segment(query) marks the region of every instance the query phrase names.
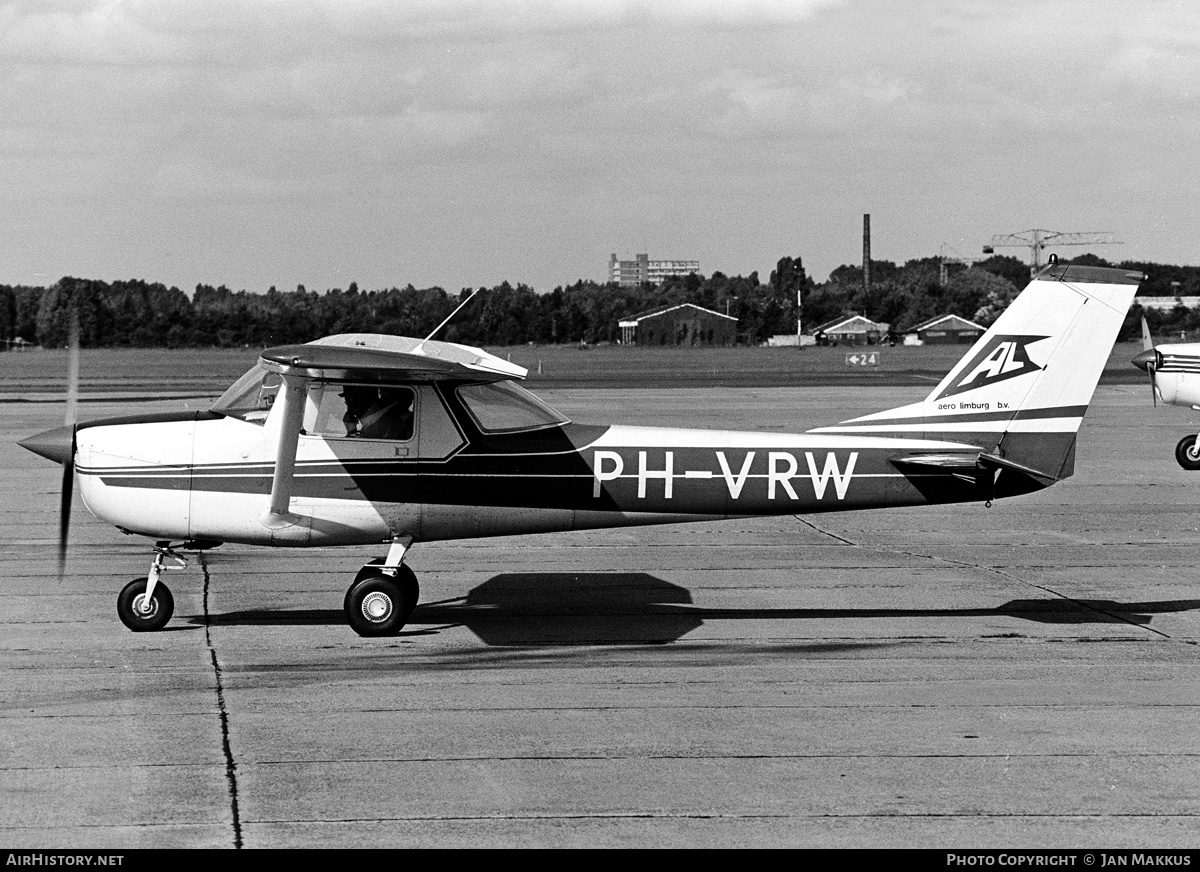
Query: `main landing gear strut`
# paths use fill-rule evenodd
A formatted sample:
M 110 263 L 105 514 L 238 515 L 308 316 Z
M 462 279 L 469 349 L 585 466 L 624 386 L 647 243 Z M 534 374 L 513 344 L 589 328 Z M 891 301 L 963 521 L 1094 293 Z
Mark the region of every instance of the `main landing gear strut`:
M 407 621 L 419 599 L 419 586 L 414 573 L 402 560 L 413 540 L 411 536 L 398 536 L 393 539 L 387 558 L 378 558 L 363 566 L 348 589 L 344 601 L 344 609 L 348 623 L 361 636 L 384 636 L 397 634 Z

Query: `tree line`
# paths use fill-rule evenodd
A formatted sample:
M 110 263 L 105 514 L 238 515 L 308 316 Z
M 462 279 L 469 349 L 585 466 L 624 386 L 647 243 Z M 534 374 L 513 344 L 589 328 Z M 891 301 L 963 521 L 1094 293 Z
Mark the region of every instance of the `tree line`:
M 474 345 L 585 343 L 618 342 L 622 318 L 662 306 L 690 302 L 737 318 L 739 341 L 756 345 L 777 334 L 795 333 L 798 318 L 805 331 L 852 312 L 889 324 L 895 335 L 937 315 L 956 314 L 986 325 L 994 319 L 1029 280 L 1029 268 L 1017 258 L 998 255 L 968 267 L 954 266 L 944 284 L 938 257 L 911 260 L 900 266 L 888 261 L 871 261 L 871 286 L 864 287 L 862 266 L 841 265 L 821 284 L 807 276 L 800 257 L 782 257 L 765 283 L 755 271 L 748 276 L 690 275 L 635 287 L 581 280 L 541 294 L 526 285 L 505 283 L 485 289 L 438 334 L 439 339 Z M 452 293 L 439 287 L 360 290 L 356 283 L 318 293 L 301 286 L 283 293 L 272 286 L 265 294 L 200 284 L 190 297 L 177 288 L 139 280 L 107 282 L 66 276 L 49 287 L 0 285 L 0 338 L 56 348 L 67 343 L 69 312 L 75 310 L 84 347 L 258 347 L 303 342 L 334 333 L 367 332 L 426 337 L 473 289 Z M 1140 291 L 1150 296 L 1200 295 L 1200 268 L 1124 261 L 1117 266 L 1151 275 Z M 1147 311 L 1147 320 L 1155 331 L 1200 330 L 1200 310 L 1177 309 L 1173 312 Z M 1121 337 L 1139 336 L 1141 309 L 1134 306 Z M 1105 266 L 1112 265 L 1093 255 L 1085 255 L 1072 262 Z

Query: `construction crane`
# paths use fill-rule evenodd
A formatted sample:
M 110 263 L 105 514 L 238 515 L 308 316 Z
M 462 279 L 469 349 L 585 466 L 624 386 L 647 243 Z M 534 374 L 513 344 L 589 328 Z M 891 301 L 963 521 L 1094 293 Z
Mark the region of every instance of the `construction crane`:
M 1036 274 L 1041 268 L 1041 253 L 1050 243 L 1055 246 L 1068 245 L 1095 245 L 1122 244 L 1114 239 L 1112 232 L 1079 232 L 1069 233 L 1052 231 L 1041 229 L 1034 229 L 1011 234 L 993 236 L 991 242 L 983 247 L 983 254 L 993 254 L 996 247 L 1021 246 L 1031 248 L 1031 274 Z
M 940 247 L 938 256 L 939 264 L 939 285 L 945 286 L 948 281 L 948 264 L 961 264 L 969 268 L 975 263 L 987 259 L 983 257 L 965 257 L 944 242 Z

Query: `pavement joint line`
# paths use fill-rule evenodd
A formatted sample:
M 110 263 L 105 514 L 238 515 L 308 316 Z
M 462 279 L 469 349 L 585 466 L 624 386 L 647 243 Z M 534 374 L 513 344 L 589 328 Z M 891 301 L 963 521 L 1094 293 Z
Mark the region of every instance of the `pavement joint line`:
M 237 773 L 237 764 L 233 756 L 229 733 L 229 721 L 222 678 L 222 672 L 215 648 L 212 643 L 209 604 L 210 574 L 203 552 L 196 555 L 203 574 L 203 605 L 205 642 L 209 652 L 214 674 L 222 741 L 222 749 L 225 761 L 226 777 L 229 785 L 234 841 L 234 847 L 239 849 L 243 847 L 243 834 L 239 811 Z
M 1014 575 L 997 568 L 981 564 L 883 546 L 861 544 L 824 529 L 803 516 L 795 515 L 796 519 L 816 532 L 851 546 L 884 554 L 899 555 L 987 572 L 1010 581 L 1037 589 L 1081 608 L 1116 620 L 1138 629 L 1146 631 L 1168 640 L 1173 640 L 1170 635 L 1146 624 L 1139 624 L 1123 615 L 1097 607 L 1089 603 L 1059 592 L 1051 588 Z
M 307 758 L 264 760 L 254 761 L 253 766 L 285 766 L 304 767 L 329 765 L 350 766 L 385 764 L 519 763 L 589 763 L 623 761 L 700 761 L 758 761 L 923 760 L 979 760 L 1032 761 L 1069 759 L 1138 760 L 1181 759 L 1194 758 L 1196 754 L 1078 752 L 1054 752 L 1026 754 L 998 751 L 990 753 L 941 753 L 875 754 L 866 753 L 788 754 L 667 754 L 589 755 L 545 754 L 522 756 L 444 757 L 399 757 L 311 759 Z
M 1200 817 L 1197 813 L 1158 813 L 1130 812 L 1061 814 L 1053 812 L 1005 812 L 1001 811 L 915 812 L 882 810 L 871 813 L 843 813 L 821 812 L 773 813 L 659 812 L 631 812 L 609 811 L 592 813 L 463 815 L 435 815 L 400 817 L 294 818 L 265 818 L 251 821 L 257 825 L 293 824 L 397 823 L 416 822 L 420 823 L 498 821 L 615 820 L 638 819 L 665 820 L 864 820 L 893 819 L 980 820 L 997 819 L 1006 820 L 1043 819 L 1103 822 L 1112 819 L 1145 820 L 1190 820 Z M 1166 853 L 1157 849 L 1154 853 Z

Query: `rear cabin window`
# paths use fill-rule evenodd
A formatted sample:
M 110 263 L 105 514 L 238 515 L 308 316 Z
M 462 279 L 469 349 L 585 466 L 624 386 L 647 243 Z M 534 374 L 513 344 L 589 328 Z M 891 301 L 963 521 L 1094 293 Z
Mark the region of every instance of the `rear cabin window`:
M 227 416 L 262 425 L 274 403 L 282 382 L 281 375 L 256 366 L 239 378 L 212 406 L 212 410 Z
M 456 392 L 481 431 L 489 433 L 519 432 L 544 428 L 568 423 L 568 419 L 525 390 L 510 382 L 463 385 Z

